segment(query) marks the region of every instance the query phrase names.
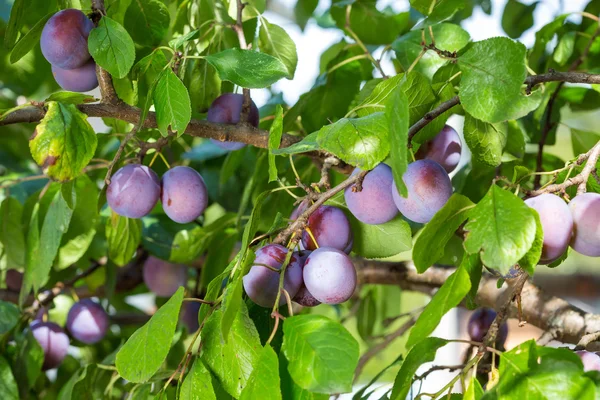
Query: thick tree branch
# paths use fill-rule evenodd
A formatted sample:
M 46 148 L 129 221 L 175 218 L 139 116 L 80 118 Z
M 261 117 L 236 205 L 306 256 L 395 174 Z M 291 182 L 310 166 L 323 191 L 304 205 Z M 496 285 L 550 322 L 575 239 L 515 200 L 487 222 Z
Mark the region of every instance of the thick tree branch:
M 554 332 L 556 339 L 566 343 L 577 344 L 587 334 L 600 331 L 600 315 L 588 313 L 570 304 L 563 299 L 550 295 L 530 282 L 526 282 L 521 293 L 522 317 L 526 322 L 543 330 Z M 361 283 L 393 285 L 397 285 L 406 290 L 417 291 L 431 295 L 440 287 L 456 269 L 450 268 L 431 267 L 424 274 L 419 274 L 404 263 L 393 263 L 356 259 L 354 261 Z M 505 292 L 512 289 L 506 285 L 499 289 L 496 287 L 497 279 L 490 276 L 483 276 L 477 295 L 476 301 L 479 306 L 498 309 L 502 306 Z M 513 301 L 508 308 L 508 315 L 514 318 L 518 316 L 518 309 Z M 592 343 L 588 348 L 594 350 L 600 349 L 600 343 Z
M 421 130 L 433 120 L 438 117 L 442 114 L 460 103 L 459 97 L 456 96 L 442 103 L 435 109 L 427 113 L 418 121 L 414 125 L 410 127 L 408 135 L 408 141 L 410 145 L 413 137 Z

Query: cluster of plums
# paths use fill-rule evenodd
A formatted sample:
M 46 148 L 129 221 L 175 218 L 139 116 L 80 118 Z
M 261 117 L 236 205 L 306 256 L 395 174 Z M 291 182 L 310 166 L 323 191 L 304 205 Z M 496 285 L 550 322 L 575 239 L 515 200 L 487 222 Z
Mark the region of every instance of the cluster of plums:
M 52 72 L 56 81 L 63 89 L 78 92 L 84 92 L 92 90 L 98 86 L 96 74 L 96 65 L 88 50 L 88 37 L 94 26 L 91 20 L 82 12 L 76 9 L 65 9 L 52 16 L 45 25 L 42 32 L 40 43 L 42 53 L 46 59 L 52 66 Z
M 147 166 L 138 164 L 128 164 L 121 168 L 112 176 L 106 192 L 108 204 L 113 211 L 120 215 L 131 218 L 140 218 L 150 213 L 160 198 L 165 214 L 174 221 L 180 223 L 188 223 L 193 221 L 203 213 L 208 203 L 208 193 L 202 176 L 195 170 L 186 166 L 177 166 L 166 172 L 160 181 L 155 172 Z
M 452 185 L 448 173 L 454 170 L 460 161 L 461 153 L 461 142 L 458 134 L 451 126 L 445 126 L 439 134 L 432 140 L 422 145 L 416 155 L 417 161 L 410 163 L 402 178 L 408 190 L 408 197 L 403 197 L 399 194 L 394 181 L 391 168 L 384 164 L 380 164 L 366 175 L 362 183 L 362 191 L 357 191 L 354 185 L 345 189 L 345 200 L 348 208 L 359 221 L 369 224 L 381 224 L 392 220 L 399 212 L 406 218 L 417 223 L 427 223 L 446 203 L 452 194 Z M 360 169 L 355 169 L 354 174 L 358 173 Z
M 83 299 L 74 304 L 68 312 L 66 323 L 66 328 L 72 337 L 81 342 L 87 344 L 93 344 L 99 342 L 105 335 L 109 327 L 109 319 L 108 315 L 101 305 L 89 299 Z M 65 331 L 57 324 L 53 322 L 44 322 L 44 311 L 30 325 L 31 332 L 42 348 L 44 355 L 43 370 L 55 368 L 60 365 L 67 354 L 70 342 L 69 337 Z
M 553 194 L 544 194 L 525 200 L 525 203 L 539 214 L 543 231 L 543 249 L 540 264 L 548 264 L 560 258 L 565 252 L 569 245 L 577 252 L 587 256 L 600 257 L 600 194 L 594 193 L 583 193 L 574 197 L 568 205 L 559 197 Z

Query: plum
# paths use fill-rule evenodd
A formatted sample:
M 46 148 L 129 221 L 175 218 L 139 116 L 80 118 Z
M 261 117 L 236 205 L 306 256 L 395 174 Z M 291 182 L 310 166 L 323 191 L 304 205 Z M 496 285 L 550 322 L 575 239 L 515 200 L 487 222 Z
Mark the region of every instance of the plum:
M 210 122 L 224 124 L 236 124 L 240 122 L 240 117 L 242 109 L 244 97 L 242 94 L 226 93 L 214 100 L 209 109 L 207 115 L 207 120 Z M 259 122 L 259 112 L 255 103 L 251 100 L 250 110 L 248 115 L 247 122 L 253 126 L 258 128 Z M 240 142 L 222 142 L 217 140 L 211 139 L 213 143 L 222 148 L 228 150 L 238 150 L 246 146 Z
M 159 297 L 170 297 L 177 291 L 180 286 L 185 286 L 187 279 L 187 267 L 184 265 L 174 264 L 152 256 L 145 261 L 143 268 L 143 279 L 148 288 Z
M 395 182 L 392 183 L 392 193 L 394 201 L 399 211 L 408 219 L 414 222 L 423 223 L 429 222 L 433 217 L 446 203 L 452 194 L 452 186 L 450 178 L 442 166 L 436 162 L 431 160 L 418 160 L 408 165 L 407 171 L 404 173 L 403 178 L 408 190 L 408 197 L 401 197 L 396 187 Z
M 394 202 L 390 187 L 393 181 L 392 171 L 390 167 L 382 163 L 376 167 L 366 175 L 362 183 L 362 189 L 360 192 L 356 191 L 355 185 L 346 188 L 344 193 L 347 206 L 351 213 L 360 221 L 364 223 L 373 225 L 382 224 L 391 220 L 397 215 L 398 210 Z M 358 167 L 351 173 L 354 175 L 361 171 Z
M 6 285 L 9 290 L 15 292 L 19 292 L 21 288 L 23 279 L 23 273 L 20 272 L 14 269 L 10 269 L 6 271 Z
M 290 220 L 294 221 L 308 208 L 310 204 L 309 200 L 305 199 L 292 211 L 292 212 L 290 216 Z
M 98 86 L 98 82 L 96 74 L 96 65 L 94 61 L 90 59 L 87 63 L 80 67 L 72 69 L 62 69 L 52 65 L 52 72 L 56 81 L 64 90 L 76 92 L 85 92 L 93 90 Z
M 146 166 L 138 164 L 128 164 L 119 169 L 111 178 L 111 182 L 108 186 L 106 194 L 108 204 L 113 211 L 120 215 L 131 218 L 140 218 L 148 214 L 156 204 L 160 196 L 161 192 L 160 180 L 154 171 Z
M 69 311 L 67 317 L 66 326 L 68 330 L 74 338 L 86 344 L 94 344 L 101 340 L 105 335 L 109 327 L 109 318 L 106 312 L 101 305 L 90 299 L 83 299 L 73 305 Z
M 471 340 L 478 342 L 482 342 L 490 327 L 496 317 L 496 313 L 493 309 L 487 308 L 479 308 L 472 313 L 469 319 L 467 329 Z M 500 327 L 495 342 L 503 345 L 505 343 L 508 333 L 508 326 L 505 321 Z
M 583 350 L 574 352 L 581 358 L 584 368 L 584 372 L 593 371 L 600 371 L 600 357 L 596 353 L 590 352 Z
M 173 221 L 180 223 L 188 223 L 193 221 L 201 215 L 207 207 L 208 201 L 208 195 L 206 186 L 202 177 L 196 170 L 186 166 L 178 166 L 171 169 L 164 174 L 162 178 L 162 191 L 161 200 L 164 211 Z
M 293 300 L 297 303 L 305 307 L 313 307 L 321 304 L 308 290 L 303 282 L 296 295 L 294 296 Z M 301 251 L 293 253 L 299 258 L 300 264 L 303 270 L 307 257 L 313 252 L 309 251 Z
M 584 193 L 576 196 L 569 204 L 569 208 L 573 218 L 573 234 L 570 245 L 576 251 L 584 255 L 592 257 L 600 257 L 600 194 L 596 193 Z
M 75 9 L 65 9 L 53 15 L 46 23 L 42 31 L 40 43 L 42 53 L 47 60 L 54 66 L 64 69 L 72 69 L 81 67 L 91 58 L 88 48 L 88 37 L 90 32 L 94 27 L 92 22 L 82 11 Z
M 446 125 L 435 138 L 427 142 L 423 143 L 415 155 L 417 160 L 426 159 L 432 160 L 440 164 L 446 171 L 448 173 L 452 172 L 457 166 L 460 160 L 462 147 L 460 138 L 457 132 L 450 126 Z
M 305 249 L 310 250 L 314 250 L 320 247 L 332 247 L 348 253 L 352 250 L 353 238 L 350 224 L 347 217 L 341 209 L 331 206 L 322 206 L 312 213 L 308 219 L 307 228 L 302 235 L 302 243 Z
M 277 244 L 269 244 L 256 250 L 256 257 L 253 265 L 247 275 L 243 276 L 243 286 L 249 298 L 260 306 L 268 308 L 273 307 L 275 303 L 279 287 L 280 273 L 267 267 L 279 270 L 285 261 L 288 252 L 287 248 Z M 298 256 L 293 253 L 286 268 L 283 287 L 289 294 L 292 299 L 296 295 L 302 284 L 302 270 Z M 279 305 L 287 304 L 287 300 L 285 296 L 281 295 Z
M 193 301 L 187 301 L 183 303 L 182 307 L 180 320 L 187 328 L 188 333 L 194 333 L 199 329 L 199 325 L 198 316 L 201 305 L 201 303 Z
M 543 230 L 543 246 L 540 264 L 549 264 L 561 257 L 563 253 L 567 250 L 572 234 L 573 228 L 573 220 L 570 209 L 565 202 L 557 196 L 552 194 L 542 194 L 542 195 L 524 200 L 527 205 L 538 212 Z
M 353 263 L 346 253 L 336 248 L 328 247 L 320 247 L 309 255 L 304 265 L 303 274 L 304 283 L 308 291 L 317 301 L 327 304 L 339 304 L 344 302 L 352 296 L 355 290 L 357 282 L 357 275 Z
M 49 322 L 39 322 L 31 327 L 31 332 L 42 348 L 44 355 L 43 370 L 46 370 L 54 368 L 60 365 L 66 356 L 69 348 L 69 338 L 63 329 L 55 323 Z

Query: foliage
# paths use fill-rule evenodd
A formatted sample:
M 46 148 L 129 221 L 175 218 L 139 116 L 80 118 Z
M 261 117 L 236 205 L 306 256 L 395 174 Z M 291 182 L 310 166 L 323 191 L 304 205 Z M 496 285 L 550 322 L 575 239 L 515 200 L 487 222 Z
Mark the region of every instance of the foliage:
M 555 143 L 563 106 L 580 113 L 600 109 L 598 63 L 600 59 L 598 1 L 590 1 L 584 13 L 558 16 L 535 33 L 535 44 L 529 49 L 516 40 L 532 27 L 538 2 L 507 1 L 500 22 L 507 35 L 473 42 L 463 23 L 476 12 L 492 13 L 490 0 L 406 0 L 403 13 L 372 0 L 335 0 L 320 8 L 318 0 L 297 0 L 290 24 L 338 30 L 344 37 L 320 55 L 320 75 L 293 105 L 287 103 L 277 83 L 303 74 L 292 31 L 271 21 L 274 3 L 262 0 L 14 0 L 0 6 L 0 85 L 0 399 L 304 399 L 321 400 L 340 393 L 352 393 L 355 400 L 370 399 L 381 381 L 390 387 L 381 399 L 432 398 L 477 399 L 592 399 L 600 397 L 600 374 L 586 370 L 574 352 L 525 342 L 506 352 L 495 336 L 507 309 L 497 294 L 478 295 L 490 279 L 517 292 L 537 268 L 550 236 L 552 219 L 526 205 L 524 198 L 550 192 L 567 201 L 587 190 L 590 204 L 600 204 L 597 165 L 600 154 L 600 133 L 569 126 L 573 157 L 567 160 L 547 153 L 544 146 Z M 93 95 L 60 90 L 38 44 L 48 20 L 60 10 L 81 9 L 94 24 L 86 43 L 101 90 Z M 113 172 L 130 163 L 144 164 L 161 176 L 175 165 L 187 165 L 200 173 L 201 189 L 175 182 L 184 205 L 201 196 L 210 202 L 187 224 L 170 220 L 161 205 L 175 200 L 166 195 L 140 220 L 120 215 L 106 204 L 108 185 L 120 185 L 130 202 L 145 195 L 132 176 L 120 183 Z M 300 307 L 299 286 L 310 292 L 305 274 L 290 294 L 286 272 L 292 271 L 310 240 L 312 229 L 330 229 L 321 237 L 338 238 L 347 230 L 349 239 L 335 254 L 347 253 L 357 269 L 338 284 L 359 281 L 353 296 L 347 302 Z M 474 308 L 486 301 L 496 303 L 498 315 L 483 343 L 473 343 L 450 381 L 435 395 L 419 391 L 438 350 L 455 340 L 431 336 L 443 317 L 461 304 Z M 438 184 L 420 191 L 407 185 L 409 164 L 427 150 L 452 115 L 451 124 L 461 121 L 462 161 L 451 175 L 453 189 L 423 225 L 397 213 L 397 200 L 417 195 L 416 208 L 442 199 Z M 71 306 L 79 298 L 93 297 L 111 315 L 111 328 L 99 342 L 86 345 L 62 330 Z M 369 173 L 382 162 L 392 167 L 387 199 L 375 195 L 362 204 L 374 213 L 391 204 L 395 216 L 378 225 L 361 222 L 346 204 L 344 191 L 370 193 Z M 42 320 L 57 323 L 58 334 L 69 335 L 71 349 L 54 374 L 45 374 L 45 363 L 55 350 L 31 329 Z M 277 297 L 272 308 L 262 308 L 250 299 L 246 278 L 254 267 L 266 271 Z M 150 316 L 132 304 L 130 296 L 148 293 L 152 284 L 177 285 L 167 298 L 157 297 Z M 240 111 L 211 118 L 211 103 L 223 93 L 244 94 Z M 431 295 L 426 306 L 401 315 L 399 286 Z M 335 226 L 321 227 L 308 219 L 316 203 L 341 209 Z M 256 250 L 274 242 L 290 249 L 272 265 L 255 261 Z M 371 362 L 368 376 L 360 374 L 372 356 L 395 344 L 403 354 L 389 365 Z M 600 225 L 600 210 L 575 222 L 574 236 Z M 254 124 L 250 95 L 259 89 L 270 95 Z M 149 256 L 174 275 L 147 277 Z M 565 241 L 562 256 L 547 263 L 555 268 L 570 255 Z M 545 314 L 534 319 L 543 329 L 554 325 Z M 598 237 L 591 237 L 585 248 L 592 255 L 598 248 Z M 99 132 L 93 118 L 101 116 L 108 132 Z M 465 394 L 451 393 L 460 378 Z M 436 284 L 427 280 L 434 273 L 444 278 Z

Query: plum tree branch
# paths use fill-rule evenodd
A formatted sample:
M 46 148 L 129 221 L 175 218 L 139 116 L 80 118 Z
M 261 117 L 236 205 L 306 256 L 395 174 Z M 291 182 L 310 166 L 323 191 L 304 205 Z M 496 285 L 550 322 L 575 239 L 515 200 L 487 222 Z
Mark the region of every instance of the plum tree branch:
M 546 331 L 551 331 L 555 333 L 555 338 L 565 343 L 577 344 L 587 334 L 600 331 L 600 315 L 586 312 L 572 305 L 565 300 L 547 293 L 529 281 L 526 281 L 521 292 L 522 317 L 527 323 Z M 418 274 L 416 270 L 407 263 L 397 262 L 384 262 L 371 260 L 353 259 L 361 283 L 391 285 L 396 285 L 405 290 L 416 291 L 431 295 L 441 287 L 447 279 L 456 269 L 450 268 L 432 267 L 422 274 Z M 501 288 L 497 288 L 497 279 L 490 276 L 483 276 L 476 297 L 476 302 L 479 306 L 499 309 L 504 299 L 504 293 L 512 288 L 505 285 Z M 518 310 L 515 304 L 511 303 L 507 310 L 508 317 L 518 317 Z M 600 350 L 600 343 L 596 342 L 589 345 L 587 349 Z
M 527 194 L 531 196 L 537 196 L 544 193 L 552 193 L 563 192 L 569 187 L 578 185 L 577 193 L 580 194 L 585 192 L 587 183 L 590 176 L 595 170 L 596 165 L 600 156 L 600 140 L 587 153 L 580 155 L 573 165 L 581 165 L 585 160 L 586 164 L 581 173 L 571 178 L 567 179 L 563 182 L 559 184 L 552 184 L 536 190 L 528 191 Z

